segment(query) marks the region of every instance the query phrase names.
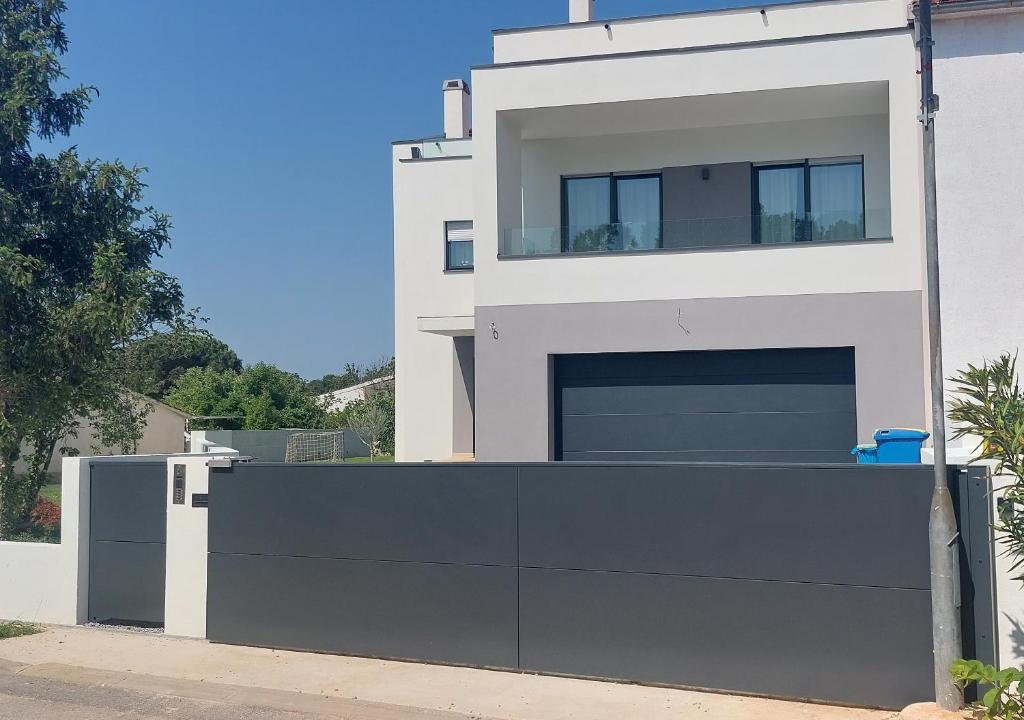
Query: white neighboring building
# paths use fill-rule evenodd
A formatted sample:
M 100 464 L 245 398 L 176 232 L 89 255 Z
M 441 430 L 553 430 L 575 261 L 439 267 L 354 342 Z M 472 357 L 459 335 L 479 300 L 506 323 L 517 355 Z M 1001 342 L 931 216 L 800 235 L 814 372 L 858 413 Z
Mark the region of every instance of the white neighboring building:
M 904 0 L 831 1 L 593 21 L 590 4 L 574 1 L 569 24 L 494 31 L 494 63 L 472 69 L 472 83 L 444 82 L 444 136 L 394 143 L 397 460 L 434 460 L 472 451 L 478 460 L 839 460 L 880 426 L 927 426 L 929 414 L 918 73 L 913 18 Z
M 936 122 L 938 224 L 942 281 L 943 353 L 947 377 L 970 363 L 977 365 L 1004 352 L 1024 351 L 1024 174 L 1024 7 L 1019 3 L 966 1 L 938 5 L 935 16 L 935 89 L 941 100 Z M 1011 559 L 996 550 L 999 664 L 1004 668 L 1024 664 L 1024 595 Z
M 394 389 L 394 375 L 383 376 L 331 392 L 319 395 L 318 399 L 331 413 L 343 410 L 353 402 L 365 400 L 378 392 Z
M 151 409 L 145 418 L 145 428 L 135 450 L 137 455 L 147 455 L 181 453 L 185 448 L 186 428 L 190 416 L 186 413 L 152 398 L 132 393 L 140 407 L 148 405 Z M 86 417 L 79 421 L 78 436 L 67 436 L 58 443 L 46 472 L 53 473 L 60 473 L 64 455 L 60 452 L 60 448 L 71 448 L 80 456 L 114 455 L 124 452 L 124 449 L 104 446 L 97 447 L 98 440 Z M 16 466 L 16 472 L 24 472 L 26 468 L 25 460 L 21 459 Z

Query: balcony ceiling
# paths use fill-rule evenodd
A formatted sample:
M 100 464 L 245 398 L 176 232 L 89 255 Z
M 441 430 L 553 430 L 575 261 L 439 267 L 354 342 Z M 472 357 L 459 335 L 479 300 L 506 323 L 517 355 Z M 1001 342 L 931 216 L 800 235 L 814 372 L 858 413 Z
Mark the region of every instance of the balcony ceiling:
M 888 86 L 886 82 L 869 82 L 751 92 L 631 101 L 505 111 L 501 116 L 518 126 L 525 140 L 567 137 L 596 136 L 750 124 L 836 117 L 888 114 Z

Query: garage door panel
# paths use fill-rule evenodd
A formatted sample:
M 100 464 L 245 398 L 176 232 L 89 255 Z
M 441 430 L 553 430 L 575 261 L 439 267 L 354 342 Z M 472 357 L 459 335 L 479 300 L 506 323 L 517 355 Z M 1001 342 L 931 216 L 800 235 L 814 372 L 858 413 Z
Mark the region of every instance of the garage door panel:
M 849 449 L 851 433 L 855 436 L 856 422 L 854 413 L 694 413 L 673 415 L 608 415 L 566 416 L 563 420 L 563 452 L 592 449 L 645 451 L 672 450 L 682 447 L 707 450 L 790 450 L 811 449 L 828 450 L 840 445 Z
M 849 450 L 857 441 L 854 348 L 811 348 L 720 351 L 694 351 L 571 355 L 555 356 L 556 459 L 570 460 L 641 460 L 850 462 Z
M 742 376 L 800 375 L 825 373 L 837 377 L 837 382 L 854 383 L 854 372 L 851 348 L 778 349 L 629 353 L 602 353 L 559 356 L 560 372 L 566 381 L 601 378 L 665 376 L 678 378 L 727 375 Z
M 678 385 L 657 383 L 645 385 L 629 385 L 621 384 L 598 387 L 565 387 L 562 393 L 562 413 L 567 415 L 610 414 L 651 414 L 680 412 L 783 412 L 790 411 L 813 412 L 855 412 L 856 406 L 855 392 L 852 386 L 843 384 L 753 384 L 704 384 Z

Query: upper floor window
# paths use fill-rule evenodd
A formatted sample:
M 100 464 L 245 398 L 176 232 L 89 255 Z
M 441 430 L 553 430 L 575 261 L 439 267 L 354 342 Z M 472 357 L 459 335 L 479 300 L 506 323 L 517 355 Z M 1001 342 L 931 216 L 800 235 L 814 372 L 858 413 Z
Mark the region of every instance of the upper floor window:
M 817 241 L 855 240 L 865 238 L 863 157 L 804 160 L 794 163 L 756 165 L 753 170 L 754 224 L 754 241 L 766 244 Z
M 445 271 L 468 271 L 474 268 L 473 254 L 473 221 L 446 221 L 445 226 Z
M 567 252 L 643 250 L 661 247 L 662 196 L 660 174 L 637 174 L 621 175 L 607 174 L 598 176 L 562 177 L 562 251 Z

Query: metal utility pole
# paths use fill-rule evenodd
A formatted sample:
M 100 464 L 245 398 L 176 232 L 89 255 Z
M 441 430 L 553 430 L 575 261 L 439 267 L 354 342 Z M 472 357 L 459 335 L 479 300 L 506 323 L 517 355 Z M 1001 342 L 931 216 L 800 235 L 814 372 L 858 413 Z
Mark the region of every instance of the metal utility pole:
M 962 653 L 961 625 L 960 621 L 959 534 L 947 481 L 944 394 L 944 376 L 942 360 L 940 293 L 935 158 L 934 116 L 938 109 L 938 97 L 934 94 L 933 71 L 932 0 L 920 0 L 918 4 L 918 40 L 921 82 L 921 122 L 923 126 L 923 159 L 928 309 L 931 377 L 932 432 L 934 450 L 934 485 L 929 522 L 930 563 L 935 690 L 937 704 L 945 710 L 957 710 L 963 706 L 963 693 L 950 676 L 950 666 Z

